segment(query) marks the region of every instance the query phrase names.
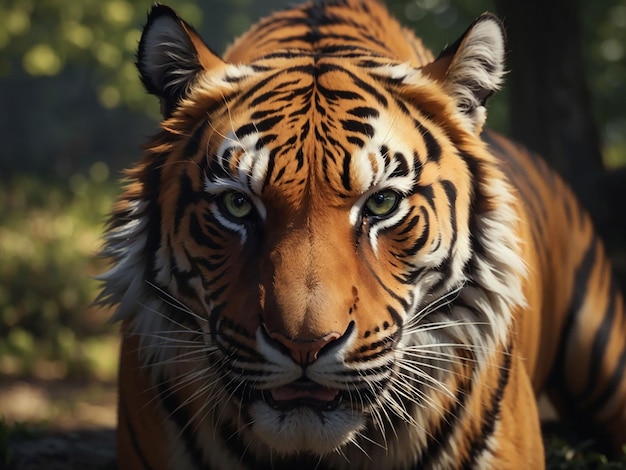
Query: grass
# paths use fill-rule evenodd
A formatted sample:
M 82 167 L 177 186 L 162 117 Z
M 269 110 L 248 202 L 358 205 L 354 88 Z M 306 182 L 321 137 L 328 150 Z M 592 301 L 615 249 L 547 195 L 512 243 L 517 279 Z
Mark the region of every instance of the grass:
M 615 459 L 608 458 L 604 453 L 597 451 L 591 441 L 585 441 L 578 443 L 573 443 L 566 440 L 562 435 L 556 434 L 545 435 L 544 441 L 546 456 L 546 468 L 549 470 L 593 470 L 597 469 L 610 470 L 626 470 L 626 445 L 621 458 Z
M 19 422 L 9 423 L 0 415 L 0 468 L 11 468 L 13 461 L 13 455 L 10 446 L 10 440 L 28 440 L 35 439 L 41 436 L 43 432 L 40 428 L 29 423 Z

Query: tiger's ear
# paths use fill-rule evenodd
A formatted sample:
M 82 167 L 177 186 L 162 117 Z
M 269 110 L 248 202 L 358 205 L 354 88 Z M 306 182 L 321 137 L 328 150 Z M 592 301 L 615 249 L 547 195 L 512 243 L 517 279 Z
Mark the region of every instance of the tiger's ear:
M 445 91 L 455 100 L 457 108 L 461 115 L 466 120 L 467 128 L 479 134 L 486 119 L 485 103 L 488 97 L 499 88 L 503 78 L 506 35 L 501 21 L 494 14 L 486 13 L 475 20 L 466 31 L 456 42 L 445 48 L 434 62 L 423 67 L 422 71 L 442 84 Z
M 170 117 L 181 98 L 185 96 L 190 86 L 201 71 L 210 70 L 224 64 L 223 60 L 206 45 L 195 30 L 185 22 L 169 7 L 162 5 L 154 5 L 148 15 L 147 23 L 144 27 L 137 54 L 137 65 L 143 84 L 148 92 L 159 97 L 161 104 L 161 111 L 164 117 Z

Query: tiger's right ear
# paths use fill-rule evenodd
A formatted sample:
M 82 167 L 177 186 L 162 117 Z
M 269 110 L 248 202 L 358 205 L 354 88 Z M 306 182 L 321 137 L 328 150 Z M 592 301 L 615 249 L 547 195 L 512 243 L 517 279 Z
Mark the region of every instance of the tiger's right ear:
M 465 33 L 456 41 L 444 49 L 435 61 L 421 68 L 425 74 L 438 81 L 446 92 L 453 98 L 460 116 L 468 129 L 479 135 L 486 118 L 485 102 L 500 86 L 504 75 L 505 45 L 506 40 L 504 27 L 502 23 L 494 14 L 484 13 L 472 23 Z
M 180 100 L 184 97 L 200 72 L 210 70 L 225 64 L 223 60 L 206 45 L 195 30 L 178 16 L 171 8 L 163 5 L 155 5 L 148 14 L 148 18 L 142 34 L 137 54 L 137 65 L 143 84 L 148 92 L 157 96 L 161 102 L 161 111 L 164 117 L 170 117 Z

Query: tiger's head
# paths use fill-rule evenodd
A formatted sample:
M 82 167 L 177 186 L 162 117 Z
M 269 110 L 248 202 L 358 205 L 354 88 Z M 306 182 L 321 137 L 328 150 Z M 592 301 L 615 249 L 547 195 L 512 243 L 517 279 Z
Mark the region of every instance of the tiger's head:
M 138 66 L 145 88 L 160 98 L 163 116 L 160 133 L 151 140 L 143 158 L 129 173 L 128 187 L 118 202 L 107 232 L 105 254 L 113 259 L 113 267 L 104 277 L 102 301 L 118 305 L 116 318 L 130 322 L 133 332 L 141 337 L 141 355 L 164 398 L 175 394 L 191 411 L 192 426 L 205 426 L 238 440 L 248 452 L 322 455 L 351 446 L 366 448 L 372 441 L 392 449 L 385 436 L 410 434 L 416 442 L 426 439 L 429 421 L 455 399 L 451 391 L 457 381 L 466 380 L 491 348 L 505 344 L 511 308 L 524 302 L 519 289 L 524 264 L 517 254 L 516 218 L 508 190 L 479 136 L 484 120 L 484 101 L 500 85 L 504 50 L 502 28 L 495 16 L 483 15 L 436 60 L 425 64 L 400 57 L 298 40 L 298 23 L 294 21 L 292 42 L 262 38 L 255 29 L 232 47 L 226 61 L 210 50 L 190 26 L 164 5 L 152 8 L 139 46 Z

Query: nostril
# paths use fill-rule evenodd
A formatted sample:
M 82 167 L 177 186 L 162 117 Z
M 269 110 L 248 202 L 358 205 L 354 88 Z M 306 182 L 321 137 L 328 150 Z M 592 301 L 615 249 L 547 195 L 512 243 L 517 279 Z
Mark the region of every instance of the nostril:
M 269 336 L 287 349 L 296 363 L 304 366 L 309 364 L 316 360 L 320 351 L 331 342 L 341 337 L 341 333 L 332 332 L 322 337 L 315 339 L 294 339 L 285 337 L 281 332 L 268 332 Z

